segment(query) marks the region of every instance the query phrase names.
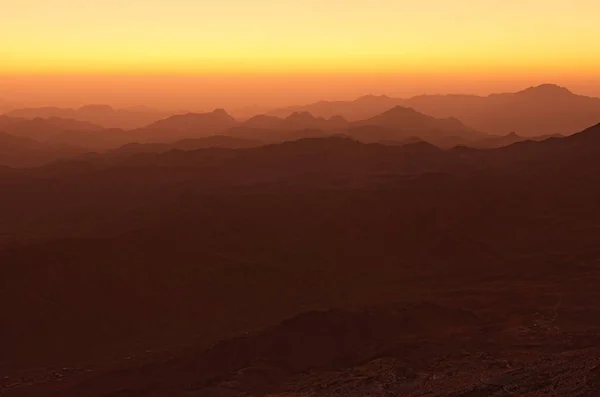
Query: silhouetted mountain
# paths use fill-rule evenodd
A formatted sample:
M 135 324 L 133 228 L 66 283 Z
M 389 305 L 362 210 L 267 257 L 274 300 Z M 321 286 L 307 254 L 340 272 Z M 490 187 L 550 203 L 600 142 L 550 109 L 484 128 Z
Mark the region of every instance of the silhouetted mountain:
M 11 135 L 0 131 L 0 165 L 15 167 L 28 167 L 39 166 L 61 158 L 72 157 L 84 153 L 87 149 L 64 145 L 57 145 L 42 143 L 29 138 Z
M 75 120 L 52 117 L 45 119 L 40 118 L 30 119 L 0 116 L 0 129 L 15 135 L 26 137 L 39 140 L 50 140 L 56 135 L 61 133 L 74 131 L 81 132 L 92 132 L 103 131 L 102 127 L 89 123 Z
M 527 138 L 521 136 L 513 132 L 506 135 L 497 137 L 496 136 L 485 139 L 475 143 L 472 147 L 490 148 L 507 146 L 520 141 L 527 140 Z
M 7 114 L 12 117 L 33 118 L 50 118 L 55 117 L 83 121 L 93 123 L 106 128 L 132 129 L 141 127 L 168 116 L 168 114 L 149 108 L 141 108 L 115 109 L 107 105 L 87 105 L 77 109 L 52 107 L 28 108 L 13 110 Z
M 82 147 L 98 150 L 113 148 L 134 140 L 132 135 L 120 129 L 105 129 L 97 125 L 86 122 L 68 119 L 64 119 L 53 117 L 45 119 L 40 118 L 30 119 L 0 116 L 0 129 L 12 135 L 31 138 L 35 140 L 53 145 L 66 145 Z
M 341 179 L 350 178 L 346 183 L 362 183 L 363 178 L 374 177 L 380 172 L 386 172 L 386 165 L 395 168 L 393 173 L 417 173 L 436 170 L 441 162 L 452 163 L 445 153 L 436 148 L 433 154 L 429 145 L 418 148 L 387 146 L 377 144 L 365 145 L 351 139 L 331 137 L 327 138 L 308 138 L 250 149 L 238 150 L 214 149 L 191 151 L 174 151 L 158 154 L 141 154 L 122 160 L 119 164 L 123 166 L 148 167 L 195 167 L 198 176 L 219 170 L 219 184 L 246 184 L 250 181 L 257 183 L 291 182 L 302 183 L 306 182 L 320 186 Z
M 533 86 L 516 93 L 517 95 L 522 96 L 531 96 L 538 99 L 550 97 L 556 98 L 560 97 L 571 98 L 574 94 L 570 90 L 564 87 L 554 84 L 550 84 L 542 84 L 537 86 Z
M 322 138 L 334 135 L 332 131 L 324 131 L 320 129 L 296 129 L 268 128 L 252 128 L 240 126 L 229 129 L 224 133 L 228 136 L 239 137 L 239 138 L 259 140 L 266 143 L 278 143 L 306 138 Z
M 459 132 L 472 131 L 458 120 L 453 118 L 443 119 L 437 119 L 420 113 L 410 108 L 397 106 L 385 112 L 363 121 L 354 122 L 355 126 L 375 126 L 394 129 L 403 129 L 409 131 L 430 131 L 453 132 Z
M 589 168 L 583 166 L 585 161 L 593 160 L 593 157 L 600 151 L 600 123 L 599 123 L 580 132 L 566 137 L 552 137 L 539 141 L 532 140 L 519 142 L 499 149 L 492 153 L 492 157 L 500 155 L 509 155 L 512 157 L 502 159 L 507 166 L 514 166 L 515 160 L 514 156 L 519 156 L 519 161 L 525 159 L 529 161 L 534 159 L 538 162 L 554 164 L 558 167 L 580 168 L 578 172 L 590 172 Z M 560 160 L 566 162 L 560 165 Z M 568 158 L 571 160 L 565 161 Z
M 513 132 L 523 136 L 535 136 L 553 134 L 570 134 L 581 130 L 587 126 L 600 122 L 600 99 L 583 96 L 574 94 L 565 88 L 550 84 L 545 84 L 515 93 L 503 94 L 493 94 L 486 97 L 463 95 L 424 95 L 411 98 L 406 101 L 406 105 L 426 114 L 436 117 L 455 117 L 469 125 L 481 131 L 497 134 L 505 134 Z
M 245 128 L 260 129 L 292 130 L 299 131 L 297 130 L 317 129 L 325 131 L 330 130 L 342 129 L 350 125 L 342 116 L 335 116 L 328 119 L 321 117 L 316 118 L 306 111 L 301 113 L 294 113 L 283 119 L 272 116 L 260 115 L 253 117 L 240 125 Z
M 295 112 L 308 112 L 316 116 L 329 117 L 340 115 L 348 120 L 357 121 L 370 118 L 398 106 L 409 107 L 426 115 L 438 118 L 456 118 L 476 130 L 491 134 L 504 135 L 514 132 L 522 136 L 530 137 L 535 136 L 574 133 L 600 121 L 600 99 L 575 94 L 565 88 L 552 84 L 545 84 L 515 93 L 494 94 L 487 96 L 465 95 L 420 95 L 408 99 L 394 98 L 383 96 L 365 96 L 353 101 L 322 102 L 301 106 L 297 106 L 274 110 L 266 114 L 284 118 Z
M 394 141 L 403 141 L 410 138 L 418 138 L 432 143 L 441 147 L 451 147 L 464 142 L 486 138 L 486 135 L 475 131 L 461 123 L 459 120 L 451 118 L 447 119 L 437 119 L 422 114 L 412 109 L 398 106 L 381 114 L 366 120 L 352 123 L 349 129 L 344 132 L 350 136 L 363 142 Z
M 181 115 L 175 115 L 162 120 L 157 121 L 143 128 L 134 131 L 134 136 L 141 141 L 164 140 L 174 141 L 186 138 L 200 138 L 223 133 L 224 131 L 237 125 L 237 121 L 232 117 L 223 109 L 217 109 L 209 113 L 192 113 Z
M 159 153 L 174 150 L 181 150 L 186 151 L 210 148 L 220 148 L 235 149 L 256 147 L 262 145 L 261 141 L 233 137 L 218 135 L 207 137 L 206 138 L 190 139 L 181 140 L 173 143 L 131 143 L 110 151 L 107 154 L 129 155 L 137 153 Z
M 475 148 L 498 148 L 506 146 L 519 142 L 529 140 L 540 141 L 551 138 L 557 138 L 564 137 L 560 134 L 548 135 L 543 135 L 532 137 L 524 137 L 513 132 L 503 136 L 492 136 L 479 140 L 475 141 L 465 142 L 462 145 Z
M 318 117 L 331 118 L 337 116 L 341 116 L 347 120 L 354 121 L 362 120 L 372 117 L 388 110 L 396 106 L 404 104 L 404 100 L 397 98 L 391 98 L 384 95 L 380 96 L 368 95 L 359 98 L 353 101 L 333 101 L 335 102 L 321 101 L 316 103 L 303 106 L 296 106 L 279 109 L 268 112 L 267 115 L 283 118 L 287 117 L 295 113 L 301 113 L 306 112 Z
M 238 127 L 228 131 L 227 135 L 252 137 L 271 142 L 277 142 L 311 137 L 344 136 L 368 143 L 383 142 L 388 141 L 401 142 L 409 138 L 417 137 L 422 140 L 426 140 L 441 147 L 451 147 L 476 140 L 489 138 L 487 135 L 476 132 L 455 119 L 436 119 L 419 113 L 411 109 L 398 106 L 366 120 L 350 123 L 340 116 L 336 116 L 326 119 L 321 117 L 317 118 L 306 112 L 300 113 L 294 113 L 284 119 L 263 115 L 252 118 Z
M 243 127 L 251 129 L 277 129 L 282 128 L 283 124 L 284 124 L 285 120 L 277 117 L 264 115 L 257 115 L 242 123 Z
M 589 183 L 597 178 L 594 171 L 596 158 L 600 153 L 600 123 L 579 133 L 564 137 L 552 137 L 541 140 L 525 140 L 492 150 L 481 150 L 462 148 L 457 148 L 452 151 L 458 153 L 463 159 L 468 158 L 478 166 L 503 172 L 515 172 L 515 175 L 521 173 L 530 178 L 547 180 L 555 177 L 559 180 L 567 179 L 570 174 L 574 182 L 578 177 Z

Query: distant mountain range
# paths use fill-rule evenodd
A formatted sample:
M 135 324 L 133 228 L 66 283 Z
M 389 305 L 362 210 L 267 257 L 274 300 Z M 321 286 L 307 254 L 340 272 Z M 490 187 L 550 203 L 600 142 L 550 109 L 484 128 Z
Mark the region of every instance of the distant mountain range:
M 485 135 L 465 125 L 460 121 L 453 118 L 439 119 L 427 116 L 412 109 L 400 106 L 395 107 L 383 113 L 365 120 L 351 123 L 350 128 L 346 131 L 347 135 L 363 142 L 377 142 L 393 140 L 403 140 L 414 138 L 424 140 L 442 147 L 449 147 L 489 138 Z
M 378 143 L 366 144 L 350 138 L 334 136 L 319 138 L 308 138 L 268 145 L 252 144 L 240 145 L 241 151 L 230 148 L 235 139 L 220 137 L 215 141 L 229 141 L 229 145 L 206 144 L 204 149 L 201 143 L 214 138 L 195 139 L 198 149 L 162 151 L 150 150 L 132 151 L 122 164 L 141 166 L 193 166 L 208 170 L 218 167 L 225 175 L 232 166 L 236 171 L 236 176 L 244 180 L 243 176 L 248 170 L 241 164 L 251 164 L 252 172 L 271 178 L 306 177 L 311 174 L 314 178 L 322 172 L 343 175 L 345 171 L 357 176 L 363 172 L 376 173 L 387 167 L 401 173 L 424 172 L 449 170 L 467 165 L 485 166 L 498 165 L 515 169 L 529 163 L 533 171 L 537 166 L 547 171 L 547 167 L 554 167 L 554 160 L 568 161 L 583 162 L 594 159 L 594 154 L 600 151 L 600 123 L 578 133 L 564 137 L 546 137 L 540 140 L 524 140 L 512 135 L 500 138 L 511 142 L 491 150 L 458 147 L 445 151 L 429 143 L 417 140 L 408 141 L 401 145 L 387 145 Z M 109 153 L 128 153 L 127 146 Z M 491 149 L 494 145 L 488 144 L 484 149 Z M 184 146 L 180 143 L 173 148 Z M 151 152 L 159 154 L 146 155 Z
M 34 149 L 24 162 L 0 158 L 0 164 L 11 165 L 38 164 L 76 151 L 59 149 L 53 157 L 47 153 L 58 147 L 78 148 L 79 152 L 112 150 L 131 143 L 140 143 L 135 148 L 139 151 L 165 151 L 175 149 L 189 150 L 197 145 L 207 145 L 196 140 L 214 137 L 213 143 L 220 141 L 221 147 L 238 147 L 289 141 L 305 138 L 346 137 L 366 143 L 384 143 L 392 145 L 403 145 L 410 142 L 424 141 L 444 149 L 460 146 L 476 148 L 495 148 L 530 139 L 543 140 L 550 137 L 568 135 L 600 122 L 600 99 L 577 95 L 562 87 L 546 84 L 511 94 L 496 94 L 484 97 L 467 95 L 426 95 L 403 99 L 380 96 L 365 96 L 354 101 L 322 102 L 300 107 L 282 109 L 238 121 L 223 108 L 206 113 L 189 113 L 160 118 L 164 114 L 141 107 L 117 110 L 103 105 L 91 105 L 76 109 L 42 108 L 11 111 L 9 116 L 0 116 L 0 131 L 14 137 L 28 138 L 45 145 L 46 152 Z M 138 128 L 107 128 L 106 125 L 136 125 L 149 120 L 154 120 Z M 40 160 L 33 161 L 34 153 L 40 153 Z M 55 117 L 57 114 L 74 118 Z
M 169 114 L 145 107 L 136 107 L 125 109 L 115 109 L 107 105 L 87 105 L 76 109 L 70 108 L 47 107 L 15 109 L 9 112 L 5 115 L 12 117 L 29 118 L 53 118 L 53 117 L 83 121 L 93 123 L 106 128 L 112 128 L 131 129 L 141 127 L 168 116 Z
M 179 115 L 174 115 L 169 117 L 152 123 L 142 128 L 132 131 L 133 137 L 138 138 L 140 142 L 146 142 L 166 140 L 173 141 L 188 138 L 200 138 L 220 134 L 230 128 L 237 126 L 238 122 L 223 109 L 217 109 L 209 113 L 191 113 Z
M 382 140 L 404 139 L 408 137 L 417 137 L 435 143 L 452 138 L 454 142 L 462 143 L 489 137 L 466 126 L 455 118 L 437 119 L 420 113 L 412 109 L 397 106 L 378 115 L 362 121 L 350 122 L 340 116 L 324 117 L 316 117 L 307 112 L 295 112 L 284 118 L 265 115 L 259 115 L 242 122 L 238 122 L 223 110 L 216 110 L 211 113 L 179 115 L 166 118 L 134 132 L 140 140 L 148 141 L 172 137 L 177 139 L 207 136 L 218 134 L 261 140 L 267 142 L 277 142 L 302 138 L 338 135 L 350 137 L 366 142 L 376 142 Z
M 428 95 L 415 97 L 406 101 L 406 105 L 435 117 L 455 117 L 476 129 L 495 134 L 504 134 L 512 132 L 525 136 L 535 136 L 553 134 L 570 134 L 575 133 L 589 126 L 600 122 L 600 98 L 587 97 L 575 94 L 565 88 L 550 84 L 535 86 L 516 93 L 500 94 L 494 94 L 486 97 L 453 95 L 443 96 Z
M 36 118 L 32 119 L 0 116 L 0 131 L 16 136 L 29 138 L 41 142 L 52 144 L 71 145 L 95 149 L 105 149 L 122 145 L 130 141 L 128 135 L 124 130 L 118 129 L 109 129 L 87 122 L 77 120 L 54 117 L 46 118 Z
M 260 115 L 253 117 L 242 123 L 242 126 L 247 128 L 266 129 L 291 130 L 314 129 L 318 129 L 326 131 L 340 129 L 348 127 L 349 123 L 342 117 L 338 115 L 329 118 L 319 117 L 315 117 L 308 112 L 296 112 L 284 118 L 279 118 L 274 116 Z
M 72 119 L 67 119 L 55 117 L 30 119 L 4 116 L 0 116 L 0 130 L 9 130 L 14 133 L 34 139 L 39 139 L 44 140 L 52 138 L 54 134 L 72 131 L 89 132 L 95 132 L 104 131 L 103 127 L 87 122 L 80 121 Z
M 334 115 L 340 115 L 349 120 L 356 121 L 372 117 L 396 106 L 410 107 L 421 113 L 438 118 L 456 118 L 475 129 L 487 133 L 503 135 L 513 132 L 527 137 L 554 134 L 572 134 L 600 121 L 600 99 L 575 94 L 563 87 L 551 84 L 544 84 L 514 93 L 494 94 L 487 96 L 465 95 L 422 95 L 406 99 L 383 96 L 366 96 L 353 101 L 321 102 L 302 106 L 283 108 L 272 111 L 267 114 L 283 118 L 294 112 L 309 112 L 317 117 L 330 117 Z
M 288 117 L 290 114 L 306 112 L 310 113 L 317 117 L 330 118 L 336 116 L 340 116 L 351 121 L 357 121 L 373 117 L 390 109 L 396 106 L 403 106 L 405 99 L 393 98 L 384 95 L 380 96 L 368 95 L 359 98 L 353 101 L 320 101 L 312 104 L 301 106 L 294 106 L 273 110 L 266 113 L 268 115 L 283 118 Z
M 14 157 L 0 156 L 0 164 L 16 166 L 37 165 L 74 154 L 96 151 L 131 152 L 162 152 L 172 150 L 193 150 L 206 147 L 241 148 L 308 138 L 345 137 L 367 143 L 383 143 L 393 145 L 404 145 L 411 142 L 426 142 L 445 149 L 460 146 L 483 148 L 493 148 L 525 140 L 529 138 L 513 133 L 499 136 L 485 134 L 467 126 L 455 118 L 436 118 L 425 115 L 413 109 L 400 106 L 396 106 L 384 112 L 364 120 L 350 122 L 340 116 L 316 117 L 306 112 L 296 112 L 284 118 L 260 115 L 239 123 L 222 108 L 208 113 L 191 113 L 167 117 L 142 128 L 131 130 L 107 129 L 92 123 L 55 117 L 30 119 L 0 116 L 0 130 L 12 136 L 34 140 L 38 146 L 44 144 L 45 150 L 31 150 L 26 161 L 16 161 Z M 549 137 L 541 135 L 538 140 Z M 36 153 L 40 154 L 38 159 L 34 159 Z M 56 148 L 55 154 L 49 154 Z
M 563 87 L 552 84 L 543 84 L 513 93 L 492 94 L 487 96 L 453 94 L 449 95 L 421 95 L 409 98 L 395 98 L 387 96 L 367 95 L 351 101 L 321 101 L 307 105 L 286 107 L 268 111 L 263 107 L 254 106 L 231 111 L 237 121 L 223 110 L 218 112 L 223 118 L 209 126 L 205 116 L 192 116 L 203 113 L 192 113 L 173 116 L 168 113 L 144 107 L 116 109 L 106 105 L 88 105 L 77 109 L 50 107 L 13 109 L 6 107 L 7 116 L 32 119 L 54 117 L 89 122 L 105 128 L 134 129 L 154 129 L 157 139 L 168 129 L 189 129 L 195 126 L 206 129 L 201 134 L 220 133 L 227 128 L 238 127 L 256 129 L 315 129 L 326 130 L 343 128 L 345 123 L 369 119 L 398 106 L 407 107 L 429 116 L 442 119 L 455 118 L 478 131 L 499 135 L 514 133 L 526 137 L 559 134 L 572 134 L 600 121 L 600 99 L 576 94 Z

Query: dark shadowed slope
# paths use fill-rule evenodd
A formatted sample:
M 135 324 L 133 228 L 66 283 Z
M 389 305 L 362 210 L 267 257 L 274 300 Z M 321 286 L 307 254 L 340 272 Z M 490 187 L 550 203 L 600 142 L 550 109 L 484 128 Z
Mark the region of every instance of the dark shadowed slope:
M 569 134 L 580 131 L 590 125 L 600 122 L 600 98 L 593 98 L 575 94 L 565 88 L 550 84 L 545 84 L 515 93 L 495 94 L 485 97 L 462 95 L 424 95 L 411 98 L 406 101 L 406 105 L 426 114 L 436 117 L 455 117 L 476 129 L 494 134 L 506 134 L 513 132 L 525 136 L 533 136 L 553 134 Z
M 538 170 L 538 167 L 551 167 L 568 172 L 575 170 L 579 173 L 591 174 L 595 171 L 587 163 L 596 161 L 594 156 L 600 151 L 600 123 L 575 134 L 564 137 L 551 137 L 541 140 L 529 140 L 521 141 L 490 151 L 471 150 L 457 147 L 454 151 L 464 156 L 472 156 L 485 165 L 492 163 L 507 168 L 528 168 L 528 171 Z M 547 177 L 553 174 L 543 175 Z
M 15 167 L 27 167 L 38 166 L 63 158 L 71 157 L 85 153 L 86 149 L 65 145 L 61 145 L 38 142 L 32 139 L 24 137 L 16 136 L 0 132 L 0 165 Z
M 491 136 L 483 139 L 470 142 L 463 144 L 466 146 L 477 148 L 498 148 L 508 146 L 518 142 L 526 141 L 528 140 L 541 141 L 552 138 L 559 138 L 564 137 L 560 134 L 548 135 L 544 135 L 529 137 L 522 136 L 513 132 L 502 136 Z
M 77 109 L 52 107 L 32 108 L 16 109 L 8 113 L 9 116 L 26 118 L 30 119 L 39 118 L 50 118 L 54 117 L 71 119 L 93 123 L 106 128 L 132 129 L 142 127 L 160 119 L 167 117 L 167 113 L 162 112 L 149 108 L 139 107 L 124 109 L 115 109 L 106 105 L 87 105 Z
M 216 135 L 205 138 L 191 139 L 186 139 L 171 143 L 131 143 L 110 151 L 107 154 L 129 155 L 137 153 L 156 153 L 165 152 L 173 150 L 180 150 L 187 151 L 210 148 L 240 149 L 261 146 L 262 142 L 255 140 L 232 137 L 221 135 Z
M 119 161 L 126 161 L 136 154 L 153 153 L 163 153 L 171 151 L 196 151 L 200 149 L 239 149 L 252 148 L 264 145 L 262 141 L 219 135 L 204 138 L 190 139 L 186 139 L 170 143 L 129 143 L 120 147 L 101 153 L 87 153 L 71 160 L 77 161 L 92 162 L 99 164 L 113 164 Z M 64 161 L 63 164 L 68 166 L 69 161 Z
M 597 307 L 598 259 L 600 125 L 569 137 L 517 143 L 501 149 L 481 150 L 460 148 L 446 151 L 421 143 L 400 147 L 360 143 L 342 138 L 312 139 L 248 149 L 209 149 L 138 154 L 114 163 L 62 163 L 33 170 L 0 172 L 0 234 L 3 247 L 0 252 L 1 367 L 7 396 L 166 396 L 365 395 L 502 396 L 507 394 L 538 396 L 553 389 L 570 396 L 594 397 L 600 324 Z M 381 307 L 357 313 L 355 307 Z M 196 346 L 180 352 L 181 343 Z M 435 303 L 415 307 L 423 299 Z

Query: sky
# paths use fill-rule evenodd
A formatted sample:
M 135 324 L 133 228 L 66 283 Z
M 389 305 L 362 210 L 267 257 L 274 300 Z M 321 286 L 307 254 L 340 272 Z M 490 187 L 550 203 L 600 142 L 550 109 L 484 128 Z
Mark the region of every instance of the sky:
M 222 107 L 292 103 L 323 99 L 343 99 L 370 93 L 406 96 L 421 93 L 486 93 L 516 90 L 547 82 L 565 85 L 577 92 L 600 96 L 600 0 L 409 0 L 253 0 L 2 0 L 0 19 L 0 100 L 41 104 L 71 105 L 104 102 L 125 106 L 143 104 L 166 107 Z

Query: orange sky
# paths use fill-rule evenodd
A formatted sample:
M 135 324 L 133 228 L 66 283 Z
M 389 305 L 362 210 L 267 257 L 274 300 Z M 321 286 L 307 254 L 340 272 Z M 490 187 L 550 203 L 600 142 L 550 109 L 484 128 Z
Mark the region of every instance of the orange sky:
M 459 92 L 484 93 L 515 90 L 546 81 L 566 85 L 575 91 L 600 96 L 600 26 L 600 2 L 595 0 L 418 0 L 302 0 L 219 0 L 9 0 L 0 13 L 0 99 L 31 104 L 56 104 L 68 106 L 92 102 L 106 102 L 118 105 L 145 104 L 164 107 L 198 108 L 218 106 L 228 107 L 255 104 L 271 105 L 325 99 L 344 99 L 372 92 L 404 96 L 424 92 Z

